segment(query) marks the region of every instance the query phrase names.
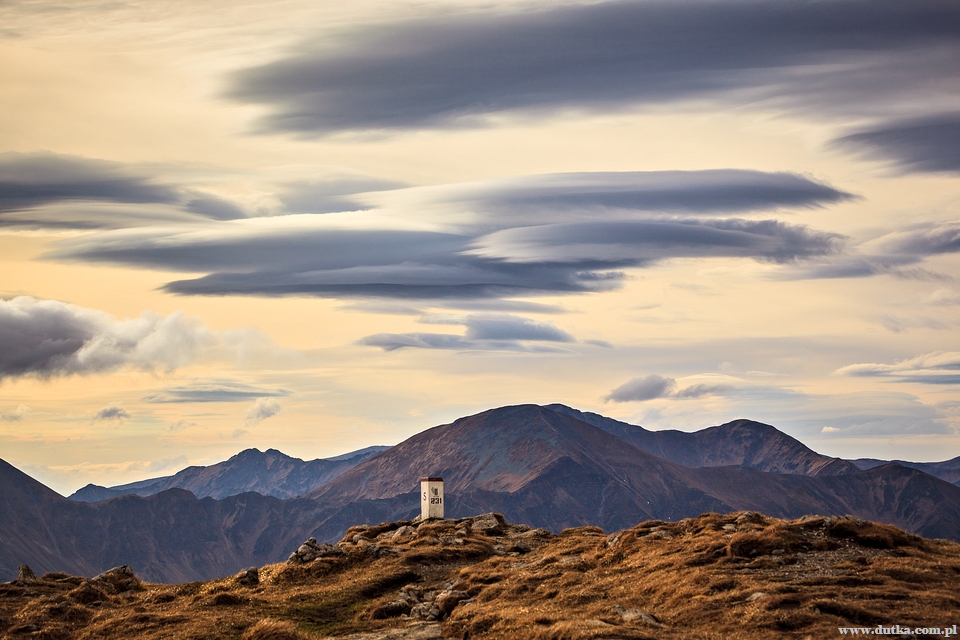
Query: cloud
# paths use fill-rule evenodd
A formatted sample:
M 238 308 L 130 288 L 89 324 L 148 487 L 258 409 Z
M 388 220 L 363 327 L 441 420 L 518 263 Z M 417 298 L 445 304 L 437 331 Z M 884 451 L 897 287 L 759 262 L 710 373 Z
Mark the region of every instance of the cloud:
M 616 216 L 616 212 L 644 212 L 678 214 L 692 214 L 767 211 L 788 207 L 812 208 L 852 199 L 853 195 L 797 174 L 736 169 L 715 169 L 695 171 L 590 172 L 560 173 L 503 178 L 482 182 L 407 189 L 397 194 L 369 194 L 362 196 L 371 204 L 388 203 L 393 196 L 409 202 L 456 204 L 471 210 L 478 208 L 484 211 L 484 219 L 504 222 L 511 221 L 521 213 L 525 225 L 548 223 L 586 221 Z
M 182 167 L 148 168 L 80 156 L 44 152 L 24 153 L 0 153 L 0 226 L 79 229 L 124 228 L 162 224 L 187 224 L 210 220 L 228 220 L 248 217 L 248 213 L 237 203 L 208 191 L 211 185 L 191 186 L 189 172 Z M 228 180 L 230 172 L 225 170 L 212 177 L 216 181 Z M 173 180 L 151 174 L 159 171 L 173 173 Z M 198 180 L 209 181 L 212 176 L 204 174 Z
M 910 225 L 890 232 L 843 252 L 813 257 L 804 264 L 776 275 L 782 279 L 822 278 L 844 278 L 865 277 L 884 274 L 904 279 L 952 281 L 950 276 L 929 271 L 916 265 L 928 257 L 960 252 L 960 221 L 947 220 L 936 222 Z
M 255 386 L 229 379 L 192 380 L 189 384 L 165 388 L 142 398 L 143 401 L 151 403 L 195 403 L 218 402 L 235 402 L 246 401 L 254 398 L 281 397 L 290 395 L 290 391 L 283 388 L 271 388 Z
M 839 253 L 841 237 L 836 234 L 814 231 L 799 225 L 791 225 L 775 220 L 756 221 L 737 219 L 711 220 L 655 219 L 638 221 L 579 223 L 522 227 L 496 232 L 476 240 L 470 253 L 490 259 L 503 259 L 518 262 L 555 262 L 563 260 L 572 262 L 644 265 L 675 257 L 750 257 L 763 261 L 783 263 L 805 258 Z
M 93 418 L 93 421 L 122 421 L 130 418 L 130 413 L 118 403 L 114 403 L 97 411 Z
M 267 106 L 268 114 L 259 122 L 260 130 L 310 136 L 342 131 L 397 130 L 483 125 L 490 115 L 507 113 L 540 114 L 569 110 L 610 112 L 678 100 L 708 97 L 732 103 L 752 103 L 764 99 L 789 106 L 835 113 L 890 111 L 916 105 L 915 94 L 935 86 L 932 102 L 948 102 L 956 96 L 958 32 L 951 26 L 960 22 L 960 7 L 948 0 L 875 0 L 866 11 L 863 3 L 849 0 L 791 3 L 774 1 L 693 2 L 601 2 L 520 12 L 475 12 L 360 28 L 323 40 L 322 47 L 310 42 L 298 44 L 286 58 L 236 73 L 227 95 L 234 100 Z
M 835 146 L 856 150 L 865 157 L 880 158 L 891 161 L 904 170 L 914 172 L 960 172 L 960 114 L 950 113 L 913 120 L 888 122 L 877 128 L 858 132 L 841 137 L 834 141 Z
M 0 421 L 7 422 L 19 422 L 30 412 L 30 408 L 23 404 L 20 404 L 14 411 L 8 412 L 0 413 Z
M 53 300 L 41 300 L 23 296 L 8 300 L 0 300 L 0 379 L 30 376 L 45 378 L 112 371 L 128 366 L 146 370 L 172 370 L 191 361 L 203 347 L 210 345 L 215 340 L 207 330 L 178 312 L 165 316 L 146 311 L 137 319 L 119 320 L 103 312 Z
M 734 390 L 733 385 L 723 384 L 695 384 L 676 391 L 676 379 L 653 374 L 644 377 L 632 379 L 615 389 L 603 399 L 607 402 L 628 402 L 637 401 L 641 402 L 661 398 L 677 398 L 684 399 L 691 398 L 695 399 L 709 396 L 725 394 Z
M 620 402 L 637 401 L 645 401 L 668 396 L 676 385 L 676 380 L 672 378 L 667 378 L 654 374 L 641 378 L 635 378 L 614 389 L 604 400 L 609 401 Z
M 707 396 L 720 395 L 731 391 L 735 388 L 731 385 L 719 384 L 720 385 L 701 384 L 695 384 L 678 391 L 672 396 L 679 398 L 699 398 Z
M 164 185 L 151 184 L 148 178 L 132 174 L 122 164 L 48 152 L 23 153 L 7 152 L 0 154 L 0 214 L 60 202 L 89 201 L 123 203 L 174 203 L 180 199 L 176 190 Z
M 465 316 L 426 316 L 420 321 L 430 324 L 466 325 L 465 335 L 430 333 L 378 334 L 362 338 L 360 344 L 379 347 L 388 352 L 406 347 L 430 349 L 504 351 L 556 351 L 556 349 L 538 343 L 575 343 L 575 338 L 568 333 L 550 324 L 508 314 L 472 314 Z
M 180 432 L 189 427 L 197 426 L 197 423 L 188 421 L 184 419 L 181 419 L 176 422 L 169 425 L 169 431 L 175 433 Z
M 838 369 L 835 373 L 843 376 L 892 378 L 900 382 L 940 385 L 953 385 L 960 384 L 960 352 L 937 351 L 888 364 L 884 363 L 865 363 L 849 365 Z
M 356 194 L 399 189 L 406 185 L 399 182 L 358 174 L 343 174 L 339 175 L 331 175 L 322 180 L 294 182 L 286 184 L 280 189 L 279 198 L 286 213 L 323 213 L 361 210 L 367 207 L 361 199 L 350 197 Z
M 549 293 L 596 292 L 619 287 L 625 275 L 622 269 L 643 266 L 676 257 L 750 257 L 761 261 L 788 262 L 837 253 L 843 244 L 840 236 L 778 221 L 718 217 L 736 206 L 745 213 L 788 207 L 812 207 L 848 199 L 851 195 L 796 175 L 724 170 L 720 171 L 550 174 L 468 184 L 362 194 L 368 209 L 352 213 L 304 214 L 149 229 L 126 229 L 94 233 L 60 242 L 49 258 L 208 273 L 200 278 L 173 281 L 164 286 L 168 292 L 189 295 L 309 295 L 338 298 L 393 298 L 442 301 L 497 299 Z
M 222 198 L 208 194 L 197 194 L 185 203 L 185 209 L 190 212 L 195 213 L 207 218 L 218 220 L 229 220 L 247 217 L 246 212 L 232 202 Z
M 960 221 L 944 221 L 940 222 L 917 225 L 885 235 L 873 243 L 879 252 L 886 255 L 920 257 L 960 252 Z
M 260 423 L 264 420 L 274 416 L 281 411 L 281 405 L 275 398 L 258 398 L 245 414 L 245 423 L 250 426 Z M 234 437 L 238 437 L 235 433 Z
M 824 426 L 821 431 L 821 433 L 837 433 L 841 431 L 841 429 L 835 427 L 829 426 Z

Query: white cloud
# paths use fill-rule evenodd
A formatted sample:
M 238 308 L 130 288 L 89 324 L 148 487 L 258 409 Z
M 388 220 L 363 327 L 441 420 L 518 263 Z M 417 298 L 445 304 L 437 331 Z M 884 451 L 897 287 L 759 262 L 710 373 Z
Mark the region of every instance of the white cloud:
M 262 398 L 258 398 L 254 403 L 247 411 L 245 417 L 245 421 L 248 426 L 254 425 L 278 414 L 281 410 L 281 405 L 275 398 L 266 397 Z M 235 433 L 234 437 L 238 437 Z
M 30 412 L 30 408 L 23 404 L 20 404 L 14 411 L 8 412 L 0 413 L 0 421 L 11 422 L 19 422 Z
M 960 352 L 942 351 L 937 351 L 888 364 L 884 363 L 865 363 L 849 365 L 836 370 L 836 374 L 840 375 L 860 377 L 882 377 L 895 378 L 900 381 L 929 384 L 960 384 Z

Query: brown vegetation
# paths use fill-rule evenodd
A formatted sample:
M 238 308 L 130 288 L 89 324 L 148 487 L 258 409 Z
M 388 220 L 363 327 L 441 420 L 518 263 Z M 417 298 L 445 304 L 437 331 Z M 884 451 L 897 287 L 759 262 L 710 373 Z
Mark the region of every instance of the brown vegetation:
M 402 522 L 351 528 L 333 552 L 311 561 L 271 565 L 230 578 L 177 585 L 143 584 L 122 567 L 92 579 L 56 573 L 0 585 L 0 635 L 5 638 L 82 639 L 136 638 L 296 640 L 336 636 L 367 640 L 394 638 L 527 638 L 531 639 L 833 637 L 840 626 L 947 626 L 959 622 L 960 544 L 924 539 L 891 527 L 848 517 L 810 517 L 788 521 L 743 512 L 726 515 L 708 514 L 678 522 L 649 521 L 610 535 L 595 527 L 570 528 L 557 535 L 506 523 L 495 515 L 422 523 Z

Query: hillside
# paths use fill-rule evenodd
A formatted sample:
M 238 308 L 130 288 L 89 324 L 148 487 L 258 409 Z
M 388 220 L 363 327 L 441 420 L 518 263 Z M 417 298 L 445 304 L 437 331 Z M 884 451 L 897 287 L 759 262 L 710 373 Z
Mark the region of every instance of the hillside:
M 306 461 L 286 455 L 272 448 L 262 453 L 256 449 L 247 449 L 223 462 L 208 466 L 191 466 L 172 476 L 161 477 L 107 488 L 89 484 L 68 497 L 71 501 L 94 502 L 124 495 L 150 496 L 174 488 L 189 491 L 199 498 L 208 497 L 219 499 L 251 491 L 284 499 L 292 498 L 305 494 L 337 477 L 347 471 L 390 447 L 376 446 L 330 458 Z
M 584 412 L 559 404 L 546 405 L 551 410 L 577 418 L 620 438 L 647 452 L 689 467 L 706 467 L 739 465 L 776 474 L 795 474 L 817 476 L 856 472 L 860 467 L 848 461 L 821 455 L 771 425 L 743 419 L 689 433 L 676 430 L 652 431 L 594 413 Z
M 317 546 L 308 541 L 288 562 L 253 568 L 220 580 L 174 585 L 143 583 L 124 566 L 92 579 L 56 573 L 0 585 L 0 633 L 7 637 L 99 639 L 316 640 L 333 637 L 343 640 L 494 640 L 687 639 L 825 638 L 837 636 L 839 628 L 952 628 L 960 606 L 955 587 L 960 571 L 960 544 L 924 539 L 891 527 L 846 517 L 812 517 L 784 521 L 745 511 L 724 515 L 712 513 L 674 523 L 647 521 L 608 535 L 594 526 L 553 533 L 504 522 L 498 514 L 423 522 L 404 521 L 351 528 L 337 546 Z
M 518 522 L 524 522 L 556 531 L 570 526 L 593 525 L 615 530 L 644 519 L 676 520 L 708 511 L 754 510 L 778 517 L 797 517 L 807 513 L 854 514 L 936 537 L 960 538 L 960 489 L 915 470 L 890 465 L 874 470 L 812 476 L 765 472 L 742 466 L 687 467 L 648 453 L 607 432 L 567 414 L 531 404 L 494 409 L 425 431 L 332 481 L 308 496 L 334 506 L 369 500 L 415 504 L 416 479 L 422 474 L 444 476 L 451 516 L 495 510 Z
M 918 470 L 960 487 L 960 456 L 952 459 L 940 462 L 931 462 L 921 463 L 898 460 L 889 461 L 867 458 L 856 459 L 850 461 L 862 470 L 870 469 L 893 462 L 902 466 Z

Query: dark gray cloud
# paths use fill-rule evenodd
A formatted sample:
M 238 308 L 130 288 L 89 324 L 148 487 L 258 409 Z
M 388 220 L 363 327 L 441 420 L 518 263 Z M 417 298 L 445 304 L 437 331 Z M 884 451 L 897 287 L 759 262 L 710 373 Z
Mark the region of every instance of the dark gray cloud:
M 816 207 L 853 198 L 851 194 L 793 173 L 726 169 L 691 171 L 605 172 L 558 173 L 504 179 L 473 185 L 454 185 L 447 194 L 441 189 L 432 196 L 441 202 L 473 203 L 484 210 L 488 219 L 522 216 L 525 224 L 596 219 L 602 209 L 608 217 L 615 210 L 678 214 L 689 213 L 693 214 L 768 211 L 784 207 Z
M 840 249 L 840 235 L 816 231 L 801 225 L 791 225 L 775 220 L 756 221 L 737 219 L 708 220 L 682 218 L 611 222 L 560 224 L 502 230 L 478 239 L 473 253 L 486 257 L 528 262 L 590 261 L 642 265 L 671 257 L 715 257 L 728 256 L 751 257 L 762 261 L 787 262 L 803 258 L 836 254 Z
M 187 222 L 205 219 L 225 220 L 247 217 L 247 213 L 235 204 L 221 197 L 189 189 L 179 184 L 166 184 L 144 173 L 143 169 L 109 161 L 47 152 L 23 153 L 0 153 L 0 226 L 15 226 L 87 229 L 133 227 L 147 224 Z
M 206 330 L 177 313 L 166 316 L 146 312 L 140 318 L 121 321 L 102 312 L 51 300 L 37 300 L 23 296 L 9 300 L 0 300 L 0 379 L 33 376 L 44 378 L 115 370 L 125 366 L 141 368 L 170 370 L 190 361 L 211 338 Z
M 680 389 L 676 389 L 676 379 L 652 374 L 644 377 L 632 379 L 614 390 L 604 399 L 608 402 L 641 402 L 661 398 L 695 399 L 709 396 L 725 394 L 734 390 L 733 385 L 721 384 L 696 384 Z
M 698 398 L 715 395 L 721 395 L 730 392 L 735 388 L 731 385 L 722 385 L 696 384 L 677 391 L 673 396 L 679 398 Z
M 93 418 L 93 421 L 122 421 L 131 417 L 128 411 L 118 404 L 114 403 L 97 411 Z
M 208 194 L 197 194 L 187 201 L 184 208 L 190 212 L 198 214 L 207 218 L 218 220 L 226 220 L 239 219 L 248 217 L 245 211 L 230 201 Z
M 905 170 L 916 172 L 960 172 L 960 114 L 950 113 L 922 119 L 887 123 L 881 127 L 844 136 L 834 141 L 837 146 L 854 149 L 865 156 L 889 160 Z
M 573 336 L 551 324 L 507 314 L 472 314 L 465 317 L 426 317 L 420 321 L 435 324 L 464 325 L 466 329 L 465 335 L 431 333 L 377 334 L 363 338 L 360 344 L 379 347 L 389 351 L 406 347 L 432 349 L 463 350 L 557 351 L 538 343 L 571 343 L 576 341 Z
M 341 214 L 295 215 L 249 221 L 233 221 L 175 230 L 126 230 L 88 235 L 62 242 L 52 258 L 209 273 L 202 277 L 168 283 L 164 288 L 171 293 L 201 295 L 309 295 L 343 298 L 386 297 L 456 302 L 547 293 L 573 293 L 610 290 L 620 285 L 626 269 L 677 257 L 749 257 L 763 261 L 786 262 L 834 254 L 841 248 L 841 237 L 778 221 L 716 217 L 716 212 L 738 205 L 750 211 L 783 206 L 816 206 L 850 197 L 840 191 L 795 175 L 727 170 L 723 171 L 604 174 L 563 174 L 514 178 L 477 184 L 382 193 L 382 210 Z M 576 204 L 563 204 L 569 195 Z
M 960 6 L 950 0 L 919 0 L 907 3 L 896 0 L 832 0 L 793 2 L 750 0 L 719 2 L 695 0 L 688 2 L 608 2 L 513 13 L 468 14 L 358 29 L 337 39 L 326 38 L 322 49 L 305 42 L 286 58 L 235 74 L 228 95 L 235 100 L 266 105 L 272 112 L 260 122 L 264 131 L 312 135 L 349 130 L 393 130 L 480 124 L 490 113 L 555 111 L 566 108 L 610 110 L 694 97 L 717 96 L 740 102 L 771 98 L 821 110 L 868 111 L 935 85 L 954 97 L 957 89 L 949 84 L 960 75 L 955 63 L 960 35 Z
M 8 152 L 0 154 L 0 214 L 60 202 L 90 201 L 124 203 L 175 203 L 181 198 L 176 190 L 168 186 L 153 184 L 145 177 L 132 174 L 123 164 L 47 152 L 25 153 Z
M 635 378 L 614 389 L 604 400 L 618 402 L 645 401 L 669 396 L 676 385 L 676 380 L 658 375 L 653 374 L 640 378 Z
M 281 397 L 290 395 L 291 391 L 281 388 L 271 388 L 255 386 L 234 380 L 224 379 L 195 380 L 188 384 L 165 388 L 142 398 L 143 401 L 151 403 L 197 403 L 220 402 L 238 402 L 267 397 Z

